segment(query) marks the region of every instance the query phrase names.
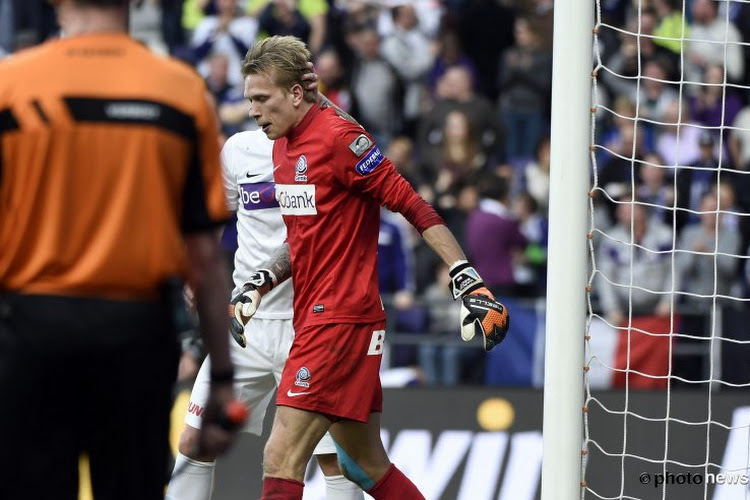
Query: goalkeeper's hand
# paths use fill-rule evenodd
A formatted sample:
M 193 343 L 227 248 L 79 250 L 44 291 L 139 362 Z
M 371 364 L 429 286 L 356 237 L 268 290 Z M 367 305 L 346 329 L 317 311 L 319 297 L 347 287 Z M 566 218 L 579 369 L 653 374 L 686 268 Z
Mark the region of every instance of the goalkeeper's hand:
M 230 333 L 235 340 L 241 347 L 245 348 L 247 344 L 244 330 L 247 324 L 260 306 L 262 295 L 268 292 L 276 285 L 277 281 L 275 276 L 270 270 L 260 269 L 251 275 L 249 279 L 235 296 L 231 298 L 229 307 L 230 323 Z
M 483 281 L 474 268 L 466 261 L 458 261 L 452 265 L 449 271 L 451 279 L 449 286 L 455 300 L 461 297 L 462 303 L 460 317 L 462 339 L 467 342 L 473 339 L 476 334 L 481 334 L 485 351 L 489 351 L 495 346 L 503 341 L 508 331 L 510 318 L 507 309 L 495 299 L 493 295 L 485 286 Z

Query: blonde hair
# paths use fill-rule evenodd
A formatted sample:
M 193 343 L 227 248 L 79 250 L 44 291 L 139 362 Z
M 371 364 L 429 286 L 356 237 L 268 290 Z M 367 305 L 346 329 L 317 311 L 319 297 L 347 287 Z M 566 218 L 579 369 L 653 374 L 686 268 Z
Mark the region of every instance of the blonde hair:
M 298 84 L 302 86 L 305 100 L 309 102 L 315 102 L 315 93 L 306 89 L 301 77 L 310 71 L 306 64 L 311 61 L 311 55 L 304 42 L 294 36 L 272 36 L 256 42 L 249 50 L 242 63 L 242 74 L 244 78 L 249 75 L 264 74 L 269 75 L 273 82 L 287 93 L 293 86 Z

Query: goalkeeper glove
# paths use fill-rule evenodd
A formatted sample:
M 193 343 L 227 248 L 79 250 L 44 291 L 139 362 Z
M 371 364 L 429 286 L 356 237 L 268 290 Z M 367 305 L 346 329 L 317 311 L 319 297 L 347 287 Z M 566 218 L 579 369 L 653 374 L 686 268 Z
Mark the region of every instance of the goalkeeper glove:
M 458 261 L 452 265 L 449 271 L 451 279 L 449 286 L 454 299 L 462 298 L 460 318 L 462 339 L 467 342 L 473 339 L 476 334 L 480 333 L 482 338 L 485 351 L 489 351 L 495 346 L 503 341 L 508 331 L 510 318 L 507 309 L 495 299 L 493 295 L 485 286 L 483 281 L 474 268 L 466 261 Z
M 245 348 L 247 344 L 244 331 L 247 324 L 257 310 L 261 301 L 262 293 L 266 293 L 272 289 L 276 284 L 277 280 L 275 276 L 270 270 L 260 269 L 252 274 L 247 282 L 242 287 L 238 294 L 231 298 L 229 307 L 230 323 L 230 333 L 235 340 L 241 347 Z

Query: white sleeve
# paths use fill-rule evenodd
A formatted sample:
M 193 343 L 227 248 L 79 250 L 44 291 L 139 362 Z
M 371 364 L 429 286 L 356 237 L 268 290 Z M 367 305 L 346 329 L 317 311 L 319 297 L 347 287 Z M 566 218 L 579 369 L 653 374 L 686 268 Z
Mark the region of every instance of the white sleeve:
M 226 202 L 229 210 L 236 211 L 238 207 L 239 194 L 235 170 L 233 163 L 234 139 L 232 135 L 225 143 L 221 151 L 221 157 L 222 173 Z

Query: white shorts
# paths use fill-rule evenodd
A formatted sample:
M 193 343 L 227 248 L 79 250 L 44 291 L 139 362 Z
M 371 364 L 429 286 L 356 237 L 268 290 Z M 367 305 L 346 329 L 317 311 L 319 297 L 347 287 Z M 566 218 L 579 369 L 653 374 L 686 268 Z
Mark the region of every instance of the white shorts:
M 274 395 L 294 337 L 294 331 L 291 319 L 266 319 L 252 318 L 245 328 L 245 333 L 247 340 L 247 348 L 242 348 L 229 336 L 230 355 L 235 368 L 235 379 L 234 386 L 236 397 L 250 408 L 250 415 L 241 432 L 261 435 L 267 408 Z M 199 371 L 193 386 L 185 422 L 189 426 L 200 429 L 202 424 L 202 412 L 208 397 L 210 381 L 210 359 L 206 358 Z M 335 445 L 327 432 L 314 450 L 315 455 L 336 453 Z

